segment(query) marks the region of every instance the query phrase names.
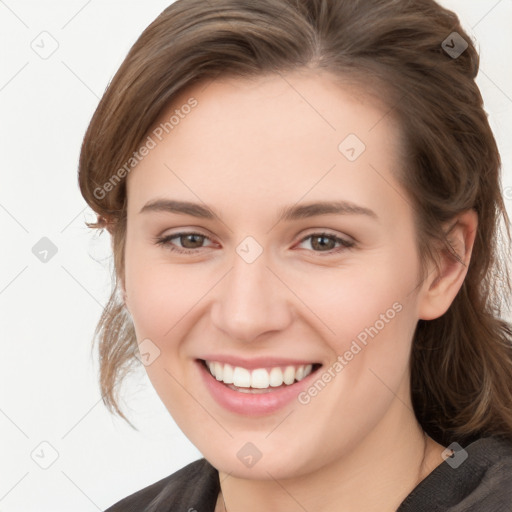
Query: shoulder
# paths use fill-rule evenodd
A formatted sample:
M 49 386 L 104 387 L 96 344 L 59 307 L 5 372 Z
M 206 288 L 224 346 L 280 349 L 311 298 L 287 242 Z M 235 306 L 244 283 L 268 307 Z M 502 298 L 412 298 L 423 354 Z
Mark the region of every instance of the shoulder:
M 403 502 L 397 512 L 489 512 L 510 512 L 512 508 L 512 441 L 495 436 L 491 436 L 478 439 L 465 447 L 455 448 L 453 457 L 447 459 L 441 464 L 416 487 Z
M 111 506 L 104 512 L 170 512 L 174 510 L 191 511 L 195 509 L 200 510 L 208 510 L 210 504 L 215 504 L 219 489 L 218 472 L 207 460 L 203 458 L 189 464 L 172 474 L 132 494 Z
M 463 478 L 470 484 L 466 486 L 466 491 L 458 506 L 453 508 L 453 512 L 465 511 L 470 512 L 492 511 L 497 512 L 510 512 L 512 508 L 512 441 L 493 437 L 478 440 L 467 448 L 468 460 L 471 455 L 476 463 L 467 466 Z M 470 477 L 469 472 L 474 468 L 478 473 Z

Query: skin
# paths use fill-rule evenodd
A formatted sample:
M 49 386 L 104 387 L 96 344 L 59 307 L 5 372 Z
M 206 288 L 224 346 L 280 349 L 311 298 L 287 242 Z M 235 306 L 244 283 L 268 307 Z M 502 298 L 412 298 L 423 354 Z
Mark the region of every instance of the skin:
M 463 283 L 467 267 L 444 258 L 439 269 L 431 268 L 426 280 L 420 282 L 411 205 L 392 173 L 400 167 L 400 132 L 387 107 L 372 97 L 339 84 L 330 74 L 306 71 L 250 79 L 231 78 L 195 85 L 184 92 L 162 116 L 165 120 L 192 95 L 199 103 L 127 176 L 128 209 L 125 272 L 126 305 L 134 323 L 138 342 L 149 338 L 161 354 L 145 368 L 156 391 L 182 431 L 220 473 L 221 488 L 229 512 L 272 510 L 284 512 L 315 511 L 394 511 L 411 490 L 441 462 L 444 447 L 425 436 L 411 409 L 408 361 L 417 320 L 438 318 L 446 311 Z M 258 417 L 243 416 L 227 411 L 214 402 L 199 376 L 194 359 L 207 353 L 236 355 L 249 358 L 259 356 L 298 357 L 322 363 L 327 369 L 356 337 L 396 303 L 403 307 L 307 406 L 295 401 L 275 413 Z M 282 207 L 299 203 L 344 199 L 373 210 L 379 219 L 353 214 L 332 214 L 275 223 Z M 219 216 L 209 220 L 171 212 L 138 212 L 154 198 L 169 198 L 209 205 Z M 453 245 L 468 265 L 478 220 L 474 210 L 460 215 L 453 233 Z M 155 243 L 155 237 L 191 230 L 209 237 L 191 246 L 189 239 L 173 238 L 174 246 L 198 247 L 193 254 L 180 254 Z M 352 163 L 338 149 L 338 144 L 351 132 L 366 144 L 366 150 Z M 249 265 L 235 250 L 246 236 L 252 236 L 264 251 Z M 322 231 L 357 243 L 353 248 L 334 252 L 340 246 L 327 238 L 327 248 L 319 248 L 318 237 L 303 238 Z M 249 441 L 262 453 L 262 458 L 250 468 L 241 463 L 236 453 Z M 224 510 L 220 494 L 216 510 Z

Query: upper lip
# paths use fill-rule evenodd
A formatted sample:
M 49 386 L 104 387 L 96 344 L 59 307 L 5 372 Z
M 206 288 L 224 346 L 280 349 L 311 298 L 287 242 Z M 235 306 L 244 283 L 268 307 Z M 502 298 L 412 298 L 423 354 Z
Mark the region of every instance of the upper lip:
M 253 369 L 269 367 L 300 366 L 300 365 L 315 364 L 316 360 L 283 358 L 277 357 L 258 357 L 249 359 L 230 355 L 217 355 L 214 354 L 210 355 L 206 355 L 200 358 L 201 359 L 211 362 L 213 361 L 231 365 L 235 367 L 240 367 L 248 369 Z

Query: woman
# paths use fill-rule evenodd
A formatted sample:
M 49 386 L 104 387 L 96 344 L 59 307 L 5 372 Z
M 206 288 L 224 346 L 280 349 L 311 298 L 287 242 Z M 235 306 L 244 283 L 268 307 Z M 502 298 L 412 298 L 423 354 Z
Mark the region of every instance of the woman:
M 266 0 L 253 3 L 242 0 L 177 0 L 148 27 L 130 51 L 99 104 L 84 139 L 78 176 L 83 197 L 99 216 L 93 228 L 107 228 L 112 237 L 116 274 L 115 288 L 97 328 L 101 366 L 100 380 L 106 406 L 126 419 L 115 400 L 119 382 L 141 360 L 154 387 L 173 418 L 204 458 L 114 504 L 108 511 L 314 511 L 503 511 L 512 509 L 512 330 L 500 316 L 511 290 L 510 275 L 498 251 L 499 221 L 503 220 L 510 241 L 510 226 L 500 189 L 500 159 L 474 79 L 479 66 L 476 50 L 454 14 L 430 0 Z

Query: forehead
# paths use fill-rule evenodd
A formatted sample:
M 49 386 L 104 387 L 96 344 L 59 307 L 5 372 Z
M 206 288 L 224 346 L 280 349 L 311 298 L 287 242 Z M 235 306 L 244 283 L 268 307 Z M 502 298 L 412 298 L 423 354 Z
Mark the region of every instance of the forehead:
M 226 78 L 201 82 L 181 92 L 162 114 L 149 133 L 156 145 L 128 176 L 129 206 L 139 206 L 151 196 L 176 191 L 190 199 L 204 196 L 215 202 L 233 201 L 234 196 L 245 197 L 244 204 L 276 204 L 298 200 L 307 194 L 309 199 L 346 192 L 351 200 L 385 202 L 384 186 L 392 180 L 391 172 L 398 169 L 400 162 L 399 130 L 387 107 L 374 96 L 339 83 L 333 76 L 326 73 L 298 73 L 276 74 L 250 78 Z M 386 192 L 396 196 L 396 188 Z

